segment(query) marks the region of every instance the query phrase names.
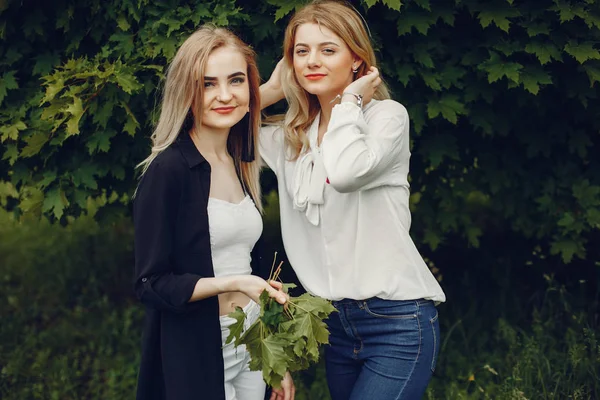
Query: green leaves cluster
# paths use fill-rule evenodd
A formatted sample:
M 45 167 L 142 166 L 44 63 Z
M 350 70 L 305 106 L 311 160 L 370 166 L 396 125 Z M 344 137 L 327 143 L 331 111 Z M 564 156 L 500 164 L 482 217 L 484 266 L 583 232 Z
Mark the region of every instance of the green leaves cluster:
M 225 343 L 234 342 L 235 346 L 245 345 L 251 357 L 249 368 L 254 371 L 262 371 L 263 377 L 267 384 L 274 387 L 280 387 L 282 379 L 287 371 L 293 372 L 307 369 L 311 363 L 316 363 L 319 358 L 319 345 L 329 343 L 329 332 L 326 325 L 323 321 L 332 312 L 336 311 L 329 301 L 306 293 L 298 297 L 290 297 L 285 307 L 277 302 L 264 291 L 260 297 L 260 317 L 244 331 L 244 324 L 246 316 L 240 307 L 228 315 L 237 321 L 229 327 L 230 333 Z M 295 287 L 292 283 L 286 287 Z
M 392 89 L 394 98 L 406 106 L 410 114 L 412 147 L 411 172 L 413 235 L 433 251 L 448 243 L 477 248 L 502 237 L 502 246 L 528 244 L 527 254 L 544 263 L 544 256 L 565 263 L 588 257 L 599 223 L 600 158 L 595 155 L 600 139 L 600 23 L 600 1 L 592 0 L 475 1 L 415 0 L 354 0 L 350 1 L 364 16 L 377 51 L 383 77 Z M 136 183 L 135 165 L 149 154 L 151 133 L 165 68 L 181 42 L 201 23 L 212 22 L 234 30 L 256 50 L 262 75 L 265 79 L 281 55 L 284 28 L 293 11 L 305 4 L 306 0 L 213 0 L 202 2 L 186 0 L 96 0 L 41 2 L 33 11 L 22 1 L 7 0 L 0 7 L 0 204 L 19 215 L 43 216 L 60 222 L 85 214 L 107 219 L 127 212 Z
M 381 54 L 383 74 L 392 85 L 395 98 L 407 106 L 412 124 L 413 155 L 411 159 L 413 230 L 418 242 L 427 243 L 432 250 L 460 236 L 465 245 L 478 248 L 486 238 L 494 238 L 496 246 L 519 247 L 524 240 L 541 250 L 531 259 L 546 263 L 544 256 L 557 254 L 565 264 L 588 255 L 598 225 L 594 216 L 600 211 L 595 190 L 600 189 L 599 158 L 592 155 L 594 147 L 599 146 L 600 117 L 593 109 L 599 108 L 600 1 L 551 1 L 513 2 L 504 0 L 484 2 L 404 1 L 399 14 L 375 6 L 368 11 L 368 18 Z M 584 204 L 575 194 L 580 186 L 591 187 Z M 388 33 L 395 29 L 398 37 L 389 38 Z
M 5 207 L 21 215 L 45 216 L 52 220 L 66 222 L 66 218 L 86 214 L 101 217 L 118 217 L 129 206 L 136 183 L 135 165 L 149 153 L 149 138 L 152 128 L 152 113 L 157 103 L 158 89 L 166 66 L 183 40 L 200 24 L 209 22 L 225 25 L 246 19 L 233 1 L 209 1 L 198 4 L 191 2 L 135 0 L 106 2 L 97 0 L 79 2 L 61 0 L 38 4 L 33 11 L 19 1 L 6 1 L 0 12 L 0 197 Z

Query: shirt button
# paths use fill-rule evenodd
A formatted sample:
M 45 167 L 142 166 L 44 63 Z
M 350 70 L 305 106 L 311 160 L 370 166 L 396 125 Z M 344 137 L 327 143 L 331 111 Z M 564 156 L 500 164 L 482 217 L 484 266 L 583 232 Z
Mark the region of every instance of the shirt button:
M 147 280 L 147 278 L 145 277 L 141 279 L 142 282 L 146 282 Z

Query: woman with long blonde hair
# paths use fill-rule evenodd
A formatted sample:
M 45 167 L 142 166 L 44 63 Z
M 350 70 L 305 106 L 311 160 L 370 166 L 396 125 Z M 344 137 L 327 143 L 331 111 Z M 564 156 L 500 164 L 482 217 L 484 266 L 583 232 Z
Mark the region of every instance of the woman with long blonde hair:
M 135 292 L 146 308 L 137 396 L 138 400 L 180 400 L 213 399 L 264 400 L 265 386 L 261 372 L 249 370 L 249 356 L 244 347 L 225 344 L 233 319 L 226 315 L 241 306 L 247 315 L 246 328 L 259 317 L 259 295 L 265 290 L 280 303 L 285 303 L 286 297 L 279 284 L 254 275 L 262 272 L 251 257 L 251 252 L 262 231 L 259 167 L 255 160 L 260 121 L 259 78 L 253 51 L 230 31 L 212 26 L 202 26 L 182 44 L 168 69 L 159 121 L 152 137 L 152 152 L 140 165 L 143 171 L 134 202 L 135 246 Z M 272 398 L 293 399 L 293 384 L 288 376 L 284 380 L 282 389 L 273 392 Z
M 299 279 L 308 292 L 331 300 L 338 311 L 329 317 L 330 343 L 325 352 L 327 378 L 332 400 L 393 399 L 418 399 L 423 395 L 434 370 L 440 345 L 438 315 L 435 304 L 446 300 L 444 293 L 417 250 L 409 235 L 411 219 L 409 207 L 409 119 L 405 107 L 390 98 L 388 91 L 379 74 L 366 23 L 355 9 L 346 3 L 325 0 L 313 2 L 296 12 L 287 26 L 283 48 L 284 55 L 268 82 L 261 86 L 261 104 L 263 108 L 285 97 L 289 107 L 281 122 L 261 128 L 260 155 L 277 175 L 283 240 L 287 256 Z

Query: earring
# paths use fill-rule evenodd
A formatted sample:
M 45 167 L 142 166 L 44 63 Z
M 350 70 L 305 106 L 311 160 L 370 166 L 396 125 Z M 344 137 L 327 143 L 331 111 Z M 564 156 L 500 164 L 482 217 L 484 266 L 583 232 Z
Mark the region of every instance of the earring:
M 356 67 L 352 69 L 352 71 L 355 75 L 358 71 L 358 67 Z

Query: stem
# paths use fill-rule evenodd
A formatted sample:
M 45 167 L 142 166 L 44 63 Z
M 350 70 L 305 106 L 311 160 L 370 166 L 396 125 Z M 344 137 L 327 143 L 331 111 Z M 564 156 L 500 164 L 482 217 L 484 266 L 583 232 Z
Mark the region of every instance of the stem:
M 273 269 L 275 265 L 277 254 L 277 252 L 275 252 L 274 255 L 274 257 L 271 269 L 270 271 L 269 280 L 272 280 L 273 273 Z
M 302 307 L 301 307 L 296 303 L 295 303 L 290 300 L 288 300 L 288 304 L 289 303 L 302 310 L 307 313 L 309 313 L 311 312 L 307 310 Z
M 283 261 L 281 261 L 277 268 L 273 277 L 273 280 L 278 280 L 281 272 L 281 268 L 283 263 Z

